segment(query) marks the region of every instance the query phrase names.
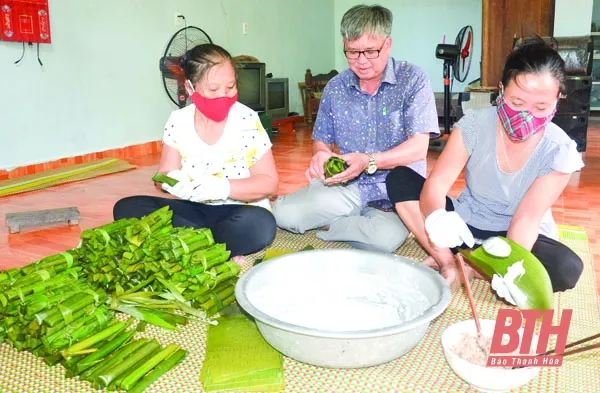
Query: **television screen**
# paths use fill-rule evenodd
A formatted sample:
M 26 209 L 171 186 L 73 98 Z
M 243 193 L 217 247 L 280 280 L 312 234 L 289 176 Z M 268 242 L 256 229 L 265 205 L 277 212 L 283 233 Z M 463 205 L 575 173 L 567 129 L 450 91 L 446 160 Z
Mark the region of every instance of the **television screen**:
M 289 82 L 288 78 L 266 78 L 267 92 L 267 99 L 266 112 L 274 119 L 280 119 L 288 116 L 289 110 Z
M 275 109 L 284 108 L 286 104 L 285 93 L 286 93 L 285 86 L 283 81 L 279 82 L 273 82 L 269 84 L 268 97 L 268 108 Z
M 261 70 L 258 68 L 241 68 L 237 70 L 238 72 L 238 80 L 237 85 L 239 97 L 239 101 L 246 104 L 260 104 Z

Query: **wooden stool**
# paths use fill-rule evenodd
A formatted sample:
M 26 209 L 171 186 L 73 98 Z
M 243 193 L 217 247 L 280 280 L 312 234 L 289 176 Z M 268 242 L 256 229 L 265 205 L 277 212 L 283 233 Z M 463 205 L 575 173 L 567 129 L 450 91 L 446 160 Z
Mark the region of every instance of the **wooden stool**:
M 19 233 L 22 227 L 39 227 L 63 223 L 67 223 L 69 225 L 76 225 L 79 223 L 80 213 L 76 207 L 71 207 L 67 208 L 62 208 L 45 210 L 14 213 L 6 213 L 6 224 L 9 229 L 9 233 Z

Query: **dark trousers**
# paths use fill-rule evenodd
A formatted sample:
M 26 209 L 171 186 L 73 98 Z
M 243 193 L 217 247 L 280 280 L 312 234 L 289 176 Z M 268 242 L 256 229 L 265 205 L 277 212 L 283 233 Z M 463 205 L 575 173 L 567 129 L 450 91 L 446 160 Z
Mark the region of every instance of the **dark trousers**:
M 232 256 L 246 255 L 262 250 L 272 242 L 275 236 L 276 224 L 274 217 L 268 210 L 258 206 L 227 204 L 229 205 L 210 205 L 183 200 L 162 198 L 151 196 L 133 196 L 118 200 L 113 209 L 114 220 L 133 217 L 140 218 L 164 206 L 168 205 L 173 212 L 172 223 L 174 227 L 210 228 L 216 243 L 225 243 Z
M 540 233 L 531 250 L 532 254 L 538 258 L 547 271 L 551 280 L 554 292 L 558 292 L 573 288 L 581 276 L 583 269 L 583 264 L 581 258 L 565 245 Z M 396 167 L 387 176 L 386 183 L 389 199 L 394 203 L 410 201 L 418 201 L 426 179 L 409 167 Z M 474 237 L 480 239 L 485 239 L 496 236 L 507 236 L 507 231 L 491 231 L 468 226 Z M 451 199 L 446 196 L 446 210 L 453 211 L 454 207 Z M 468 248 L 464 243 L 460 248 Z M 455 254 L 457 249 L 453 250 Z

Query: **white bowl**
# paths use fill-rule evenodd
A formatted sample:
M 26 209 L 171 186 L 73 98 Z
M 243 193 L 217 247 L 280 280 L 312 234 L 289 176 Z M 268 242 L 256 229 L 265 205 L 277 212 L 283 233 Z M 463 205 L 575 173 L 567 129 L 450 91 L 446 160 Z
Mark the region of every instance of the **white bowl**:
M 470 384 L 473 388 L 482 392 L 492 393 L 506 392 L 526 384 L 538 375 L 541 367 L 527 367 L 514 369 L 510 368 L 488 367 L 473 364 L 459 357 L 452 349 L 456 343 L 460 341 L 464 333 L 477 334 L 475 323 L 472 319 L 456 323 L 446 328 L 442 336 L 442 344 L 445 356 L 448 363 L 452 369 L 461 379 Z M 483 335 L 492 337 L 496 320 L 480 319 L 480 324 Z M 535 333 L 532 339 L 531 347 L 536 348 L 538 337 Z M 522 335 L 523 329 L 518 331 Z
M 292 253 L 268 260 L 254 267 L 240 278 L 236 286 L 236 297 L 239 305 L 255 319 L 258 327 L 267 342 L 285 355 L 302 362 L 329 368 L 354 368 L 367 367 L 391 361 L 408 352 L 422 339 L 431 321 L 442 313 L 450 303 L 451 291 L 446 281 L 435 271 L 410 259 L 394 255 L 353 249 L 328 249 Z

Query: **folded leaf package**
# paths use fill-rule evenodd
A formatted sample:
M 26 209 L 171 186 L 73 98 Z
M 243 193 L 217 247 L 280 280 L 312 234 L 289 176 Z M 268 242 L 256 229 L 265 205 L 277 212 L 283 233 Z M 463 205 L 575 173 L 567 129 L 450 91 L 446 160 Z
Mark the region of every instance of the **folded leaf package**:
M 338 157 L 332 156 L 325 162 L 324 167 L 325 177 L 328 178 L 340 173 L 347 169 L 348 165 L 344 160 Z
M 502 295 L 510 300 L 518 307 L 522 309 L 533 309 L 544 310 L 552 308 L 553 291 L 550 277 L 542 264 L 532 253 L 513 241 L 504 237 L 497 237 L 486 240 L 484 245 L 472 251 L 466 250 L 459 250 L 464 258 L 479 271 L 492 280 L 492 284 L 496 291 L 503 291 Z M 509 245 L 509 251 L 504 245 Z

